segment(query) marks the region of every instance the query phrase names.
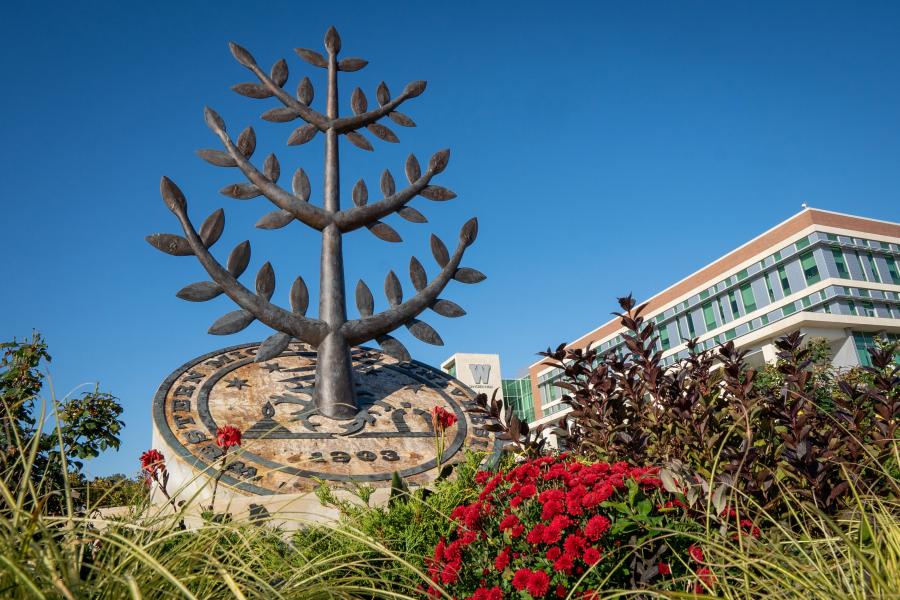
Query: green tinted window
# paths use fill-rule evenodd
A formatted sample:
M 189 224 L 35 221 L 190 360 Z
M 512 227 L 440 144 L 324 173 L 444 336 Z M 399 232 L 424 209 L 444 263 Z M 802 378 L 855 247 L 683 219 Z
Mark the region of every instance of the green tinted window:
M 795 244 L 795 246 L 798 251 L 806 247 L 810 244 L 808 237 L 797 241 Z
M 859 361 L 861 366 L 872 366 L 871 357 L 869 353 L 870 348 L 875 348 L 874 338 L 870 335 L 857 332 L 853 332 L 854 340 Z
M 764 277 L 770 302 L 775 302 L 775 297 L 774 292 L 772 287 L 769 274 L 764 276 Z
M 856 315 L 858 314 L 856 308 L 855 302 L 851 300 L 848 300 L 848 304 L 849 310 L 851 314 Z
M 800 256 L 801 263 L 806 281 L 807 285 L 811 285 L 821 280 L 815 260 L 812 252 L 806 252 Z
M 777 271 L 780 282 L 783 292 L 784 296 L 791 295 L 791 290 L 790 285 L 784 267 L 780 266 Z
M 668 325 L 661 325 L 659 329 L 660 340 L 661 344 L 663 350 L 667 350 L 671 347 L 668 331 Z
M 880 284 L 881 280 L 880 275 L 877 268 L 875 260 L 872 254 L 868 253 L 866 256 L 869 267 L 873 277 L 873 281 Z
M 807 308 L 811 306 L 811 298 L 812 297 L 808 296 L 803 298 L 801 302 L 802 302 L 803 307 Z
M 745 314 L 754 311 L 757 307 L 751 286 L 750 284 L 745 284 L 740 287 L 740 291 L 745 309 Z
M 736 336 L 736 330 L 733 328 L 725 332 L 725 340 L 731 340 L 735 338 Z
M 729 300 L 731 308 L 734 318 L 737 318 L 740 314 L 734 291 L 730 291 L 728 295 Z
M 783 315 L 786 316 L 795 312 L 796 312 L 796 308 L 795 303 L 791 303 L 783 307 Z
M 748 276 L 748 271 L 745 269 L 737 273 L 737 280 L 739 281 L 747 278 Z
M 692 313 L 687 313 L 685 316 L 688 329 L 690 338 L 696 337 L 696 333 L 692 316 Z
M 837 269 L 839 278 L 849 279 L 850 275 L 848 270 L 846 264 L 843 253 L 840 249 L 832 249 L 832 253 Z
M 713 309 L 711 303 L 707 303 L 702 306 L 706 327 L 706 331 L 710 331 L 716 328 L 717 325 Z
M 900 272 L 898 269 L 895 259 L 892 257 L 886 257 L 887 267 L 888 265 L 888 271 L 893 284 L 900 284 Z
M 709 297 L 709 292 L 708 290 L 704 290 L 700 292 L 699 297 L 701 299 L 705 299 Z
M 760 318 L 761 324 L 764 325 L 768 324 L 769 320 L 767 315 L 762 315 Z
M 773 257 L 776 263 L 782 259 L 780 251 L 778 251 L 774 253 Z
M 828 240 L 837 242 L 838 240 L 839 242 L 837 235 L 833 234 L 827 234 L 827 236 Z

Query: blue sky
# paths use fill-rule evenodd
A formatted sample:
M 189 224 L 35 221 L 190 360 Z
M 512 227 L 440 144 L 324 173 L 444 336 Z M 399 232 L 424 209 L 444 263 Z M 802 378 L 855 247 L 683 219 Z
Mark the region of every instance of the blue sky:
M 607 320 L 617 295 L 649 296 L 795 213 L 804 200 L 814 207 L 900 221 L 900 3 L 754 2 L 569 2 L 317 3 L 209 3 L 9 3 L 4 8 L 5 47 L 0 59 L 5 85 L 0 100 L 0 171 L 4 184 L 0 228 L 4 249 L 0 339 L 44 333 L 54 359 L 49 369 L 57 396 L 95 380 L 123 401 L 126 426 L 122 448 L 89 463 L 91 473 L 134 472 L 138 454 L 150 444 L 150 402 L 160 381 L 184 361 L 222 346 L 264 338 L 262 325 L 223 339 L 205 334 L 210 322 L 232 308 L 225 297 L 200 305 L 179 301 L 173 293 L 204 275 L 194 259 L 164 256 L 142 240 L 149 233 L 179 230 L 158 196 L 159 177 L 166 174 L 183 188 L 196 223 L 219 206 L 227 210 L 220 255 L 245 238 L 254 246 L 249 276 L 268 258 L 280 280 L 275 299 L 286 303 L 287 283 L 300 273 L 315 290 L 318 274 L 318 236 L 296 224 L 272 233 L 252 226 L 269 209 L 262 199 L 241 203 L 217 194 L 219 187 L 241 180 L 231 170 L 211 167 L 192 154 L 199 148 L 218 146 L 201 119 L 204 104 L 216 107 L 234 133 L 251 123 L 258 133 L 258 159 L 275 150 L 286 173 L 302 165 L 311 176 L 314 198 L 321 193 L 321 140 L 298 148 L 284 147 L 292 126 L 261 122 L 258 117 L 273 101 L 249 100 L 227 89 L 253 77 L 229 56 L 227 41 L 238 41 L 266 67 L 284 56 L 291 70 L 290 89 L 306 74 L 316 85 L 318 108 L 325 94 L 322 72 L 299 61 L 293 47 L 320 48 L 327 25 L 337 25 L 346 55 L 369 59 L 366 70 L 343 77 L 343 111 L 356 84 L 371 98 L 381 78 L 397 93 L 409 80 L 428 79 L 427 92 L 403 108 L 419 124 L 415 130 L 398 128 L 399 146 L 375 141 L 375 153 L 342 147 L 344 197 L 359 176 L 377 190 L 377 175 L 387 166 L 400 178 L 406 153 L 415 152 L 423 162 L 435 149 L 452 148 L 450 166 L 438 181 L 460 194 L 452 203 L 413 202 L 431 221 L 419 226 L 391 217 L 405 243 L 389 245 L 362 231 L 346 238 L 349 283 L 363 277 L 378 291 L 389 268 L 404 276 L 412 253 L 434 274 L 427 239 L 432 231 L 451 243 L 464 220 L 478 215 L 481 235 L 465 261 L 489 275 L 479 286 L 452 284 L 444 295 L 470 311 L 464 319 L 425 318 L 444 336 L 445 348 L 430 347 L 399 333 L 416 358 L 435 365 L 452 352 L 499 352 L 507 378 L 520 374 L 539 350 L 576 337 Z

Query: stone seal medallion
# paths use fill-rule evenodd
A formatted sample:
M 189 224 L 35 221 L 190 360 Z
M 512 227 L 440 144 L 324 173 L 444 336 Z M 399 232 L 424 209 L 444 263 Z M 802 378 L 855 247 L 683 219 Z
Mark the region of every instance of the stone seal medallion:
M 474 397 L 472 390 L 449 375 L 419 362 L 400 362 L 376 350 L 360 346 L 352 351 L 354 382 L 360 410 L 351 420 L 334 420 L 319 415 L 312 399 L 317 354 L 310 347 L 296 342 L 275 359 L 255 363 L 258 342 L 226 348 L 192 360 L 175 371 L 161 385 L 154 400 L 154 442 L 162 442 L 194 475 L 216 476 L 221 450 L 215 444 L 216 429 L 225 424 L 238 427 L 243 433 L 243 444 L 220 480 L 238 493 L 266 495 L 306 492 L 317 486 L 316 480 L 368 483 L 376 487 L 389 486 L 394 471 L 413 484 L 426 484 L 437 476 L 435 433 L 431 417 L 432 410 L 438 406 L 454 414 L 458 421 L 445 432 L 444 465 L 459 459 L 466 448 L 491 453 L 495 444 L 494 435 L 482 428 L 484 422 L 466 412 Z

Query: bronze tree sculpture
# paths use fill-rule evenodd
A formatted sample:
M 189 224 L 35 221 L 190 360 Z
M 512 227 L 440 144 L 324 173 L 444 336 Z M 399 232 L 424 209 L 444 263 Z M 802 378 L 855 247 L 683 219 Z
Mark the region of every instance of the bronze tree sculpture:
M 388 333 L 403 325 L 419 340 L 436 345 L 444 344 L 434 328 L 416 318 L 428 308 L 447 318 L 466 314 L 456 303 L 438 297 L 451 279 L 474 284 L 486 278 L 477 270 L 459 266 L 466 248 L 476 240 L 477 220 L 473 217 L 461 228 L 458 245 L 452 255 L 438 237 L 431 235 L 431 251 L 441 270 L 429 283 L 423 264 L 411 256 L 409 274 L 417 294 L 403 302 L 401 283 L 391 270 L 385 279 L 385 293 L 391 308 L 375 314 L 372 292 L 361 279 L 355 293 L 360 319 L 347 320 L 342 245 L 343 234 L 365 227 L 383 241 L 401 242 L 398 232 L 380 220 L 394 212 L 414 223 L 427 222 L 422 213 L 407 205 L 417 194 L 434 201 L 451 200 L 456 194 L 430 182 L 447 167 L 449 150 L 434 153 L 424 173 L 414 155 L 409 156 L 404 169 L 410 185 L 397 192 L 392 175 L 386 169 L 379 182 L 384 198 L 369 204 L 367 187 L 361 179 L 352 189 L 353 208 L 340 209 L 338 140 L 341 135 L 360 149 L 373 150 L 369 141 L 359 133 L 363 128 L 385 142 L 399 142 L 393 131 L 377 121 L 387 117 L 401 126 L 414 127 L 415 122 L 396 108 L 425 91 L 426 81 L 410 82 L 394 99 L 383 81 L 375 91 L 379 107 L 369 110 L 364 93 L 357 87 L 351 97 L 352 116 L 338 116 L 338 72 L 358 71 L 368 63 L 360 58 L 338 59 L 342 41 L 333 26 L 325 35 L 327 57 L 308 49 L 295 50 L 307 63 L 327 70 L 328 86 L 325 115 L 311 108 L 314 88 L 306 76 L 298 85 L 295 98 L 283 89 L 289 75 L 286 61 L 278 60 L 267 75 L 247 50 L 233 43 L 229 44 L 235 60 L 255 74 L 260 83 L 239 83 L 231 89 L 254 99 L 276 98 L 284 105 L 264 112 L 262 119 L 275 122 L 305 121 L 288 137 L 288 146 L 306 144 L 322 133 L 326 140 L 322 207 L 310 203 L 310 183 L 303 169 L 295 171 L 290 192 L 277 184 L 281 169 L 278 159 L 271 153 L 260 170 L 249 161 L 257 145 L 254 130 L 248 126 L 233 142 L 222 119 L 213 109 L 205 108 L 205 123 L 220 138 L 225 150 L 201 150 L 197 153 L 213 166 L 238 168 L 249 181 L 226 186 L 220 193 L 241 200 L 263 196 L 278 208 L 259 219 L 257 228 L 278 229 L 296 220 L 322 233 L 319 318 L 306 317 L 309 300 L 306 284 L 299 276 L 290 288 L 290 312 L 271 303 L 276 277 L 268 261 L 258 270 L 254 293 L 237 280 L 249 265 L 250 245 L 246 240 L 233 249 L 224 268 L 208 250 L 219 239 L 224 227 L 224 210 L 214 211 L 197 231 L 188 216 L 185 196 L 174 182 L 163 176 L 160 195 L 182 225 L 184 236 L 157 233 L 146 238 L 155 248 L 175 256 L 195 255 L 212 280 L 188 285 L 176 294 L 188 301 L 207 301 L 224 293 L 241 308 L 218 319 L 209 329 L 209 334 L 230 334 L 243 330 L 255 319 L 277 331 L 260 345 L 256 361 L 266 361 L 282 353 L 293 338 L 317 348 L 314 401 L 321 415 L 338 419 L 352 418 L 357 412 L 350 347 L 375 339 L 387 354 L 403 361 L 411 360 L 407 349 Z

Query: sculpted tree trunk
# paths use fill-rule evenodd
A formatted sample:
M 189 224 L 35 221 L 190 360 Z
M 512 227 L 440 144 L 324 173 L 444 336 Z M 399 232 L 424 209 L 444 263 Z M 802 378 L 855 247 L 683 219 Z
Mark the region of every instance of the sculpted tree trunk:
M 224 210 L 214 211 L 197 231 L 188 216 L 185 196 L 169 178 L 161 178 L 161 196 L 182 225 L 184 235 L 154 234 L 146 239 L 157 249 L 176 256 L 195 255 L 212 280 L 188 285 L 176 294 L 188 301 L 207 301 L 224 293 L 241 308 L 218 319 L 208 330 L 214 335 L 240 332 L 256 319 L 277 331 L 260 345 L 256 361 L 267 361 L 285 351 L 293 338 L 317 348 L 314 401 L 321 415 L 337 419 L 350 419 L 357 413 L 350 348 L 374 338 L 386 353 L 404 362 L 411 358 L 402 344 L 388 333 L 405 325 L 415 338 L 436 345 L 444 344 L 435 329 L 416 318 L 428 308 L 447 318 L 466 314 L 456 303 L 438 297 L 451 279 L 474 284 L 486 278 L 477 270 L 459 266 L 465 250 L 477 237 L 477 219 L 471 219 L 461 228 L 458 245 L 452 255 L 439 237 L 431 236 L 431 251 L 441 271 L 429 282 L 423 264 L 411 256 L 409 274 L 417 293 L 404 303 L 401 283 L 392 270 L 385 279 L 385 292 L 390 308 L 375 314 L 373 294 L 362 280 L 358 281 L 355 297 L 360 319 L 347 320 L 342 241 L 343 234 L 365 227 L 383 241 L 401 242 L 399 234 L 380 219 L 395 213 L 414 224 L 428 220 L 408 203 L 418 195 L 433 201 L 451 200 L 456 194 L 430 181 L 447 167 L 449 150 L 436 152 L 423 173 L 416 157 L 410 154 L 404 169 L 410 185 L 398 192 L 391 172 L 386 169 L 379 184 L 384 197 L 369 205 L 367 185 L 360 179 L 352 192 L 354 207 L 341 210 L 338 148 L 341 135 L 362 150 L 373 150 L 369 141 L 359 132 L 364 128 L 382 141 L 399 142 L 395 132 L 378 122 L 385 117 L 402 126 L 416 126 L 410 117 L 395 110 L 404 102 L 423 93 L 425 81 L 411 83 L 394 99 L 383 81 L 375 92 L 379 107 L 369 111 L 365 94 L 357 87 L 351 97 L 352 116 L 339 116 L 338 73 L 361 70 L 368 62 L 358 58 L 338 59 L 342 41 L 332 26 L 325 35 L 326 56 L 308 49 L 297 49 L 297 54 L 311 65 L 327 70 L 328 84 L 325 114 L 310 108 L 314 95 L 311 81 L 305 76 L 297 87 L 296 98 L 283 90 L 288 78 L 288 65 L 282 58 L 265 74 L 248 51 L 232 42 L 231 51 L 237 61 L 256 75 L 259 82 L 236 84 L 233 91 L 256 99 L 277 98 L 283 106 L 263 112 L 262 119 L 276 122 L 305 121 L 289 137 L 288 146 L 304 145 L 323 133 L 325 150 L 322 207 L 310 204 L 311 187 L 303 168 L 294 172 L 290 192 L 278 185 L 282 167 L 273 153 L 266 158 L 261 172 L 250 161 L 256 146 L 255 132 L 249 126 L 233 142 L 220 115 L 206 107 L 205 122 L 221 141 L 225 150 L 199 150 L 198 155 L 215 166 L 238 168 L 248 181 L 223 187 L 222 194 L 242 201 L 263 195 L 278 209 L 263 216 L 256 224 L 261 229 L 278 229 L 296 220 L 322 233 L 319 318 L 307 317 L 308 291 L 302 277 L 297 277 L 290 290 L 290 312 L 269 302 L 275 290 L 275 273 L 267 261 L 257 272 L 255 294 L 238 281 L 251 260 L 248 240 L 234 247 L 224 268 L 209 252 L 224 230 Z

